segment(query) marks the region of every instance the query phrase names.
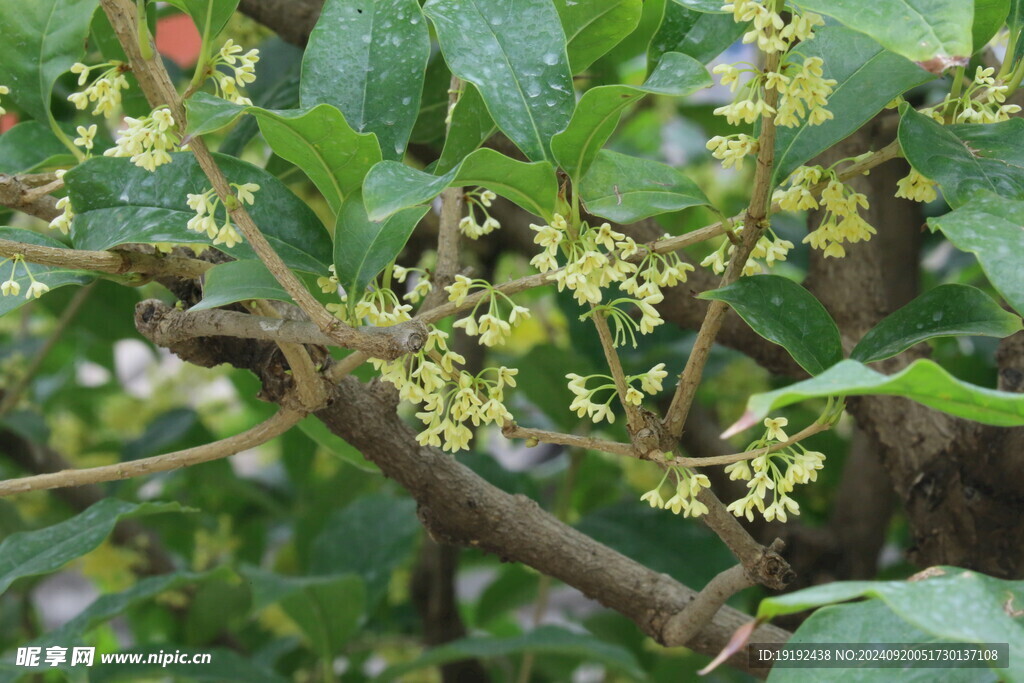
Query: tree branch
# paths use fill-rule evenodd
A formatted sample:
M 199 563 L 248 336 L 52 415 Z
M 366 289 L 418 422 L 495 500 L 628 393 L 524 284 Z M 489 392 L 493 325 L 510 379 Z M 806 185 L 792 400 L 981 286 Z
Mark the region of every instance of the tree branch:
M 285 432 L 303 418 L 304 414 L 282 408 L 269 419 L 240 434 L 209 444 L 157 456 L 86 469 L 74 469 L 4 481 L 0 481 L 0 497 L 32 491 L 77 486 L 124 479 L 186 467 L 230 456 L 247 449 L 256 447 Z
M 195 280 L 205 274 L 214 264 L 206 261 L 171 255 L 162 255 L 123 251 L 92 251 L 42 246 L 4 239 L 0 239 L 0 256 L 7 258 L 19 253 L 29 262 L 41 265 L 93 271 L 121 275 L 131 273 L 156 276 L 172 276 Z
M 0 205 L 17 210 L 44 220 L 48 222 L 59 216 L 63 212 L 56 208 L 57 199 L 47 194 L 33 193 L 34 186 L 29 176 L 0 174 Z

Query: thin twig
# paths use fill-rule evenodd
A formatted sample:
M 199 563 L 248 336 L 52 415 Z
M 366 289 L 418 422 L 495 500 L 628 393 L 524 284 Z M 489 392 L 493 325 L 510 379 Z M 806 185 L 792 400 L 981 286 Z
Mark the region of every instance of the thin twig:
M 628 427 L 631 437 L 635 435 L 645 425 L 638 407 L 627 400 L 627 392 L 629 387 L 608 326 L 606 316 L 591 304 L 591 316 L 599 337 L 606 360 L 611 371 L 619 400 L 626 413 Z
M 753 459 L 765 454 L 774 453 L 782 450 L 816 434 L 832 429 L 832 424 L 816 422 L 797 433 L 786 441 L 750 451 L 717 456 L 703 457 L 678 457 L 663 461 L 668 465 L 690 467 L 688 468 L 727 465 L 737 462 Z
M 53 330 L 42 346 L 36 353 L 13 386 L 3 392 L 0 402 L 0 418 L 12 410 L 50 352 L 58 342 L 93 290 L 95 283 L 91 283 L 79 289 L 59 317 Z
M 717 574 L 696 596 L 686 608 L 669 619 L 662 630 L 662 642 L 667 646 L 681 646 L 686 644 L 704 628 L 728 599 L 737 593 L 756 584 L 748 575 L 743 564 L 737 564 Z
M 770 208 L 771 178 L 774 161 L 775 135 L 776 130 L 774 120 L 770 115 L 761 118 L 761 132 L 758 139 L 759 146 L 752 195 L 744 217 L 744 228 L 741 244 L 736 248 L 719 286 L 727 286 L 739 278 L 748 259 L 767 225 L 767 218 Z M 680 436 L 712 347 L 728 310 L 728 304 L 719 300 L 711 301 L 663 423 L 670 436 L 676 439 Z M 767 54 L 765 61 L 765 72 L 777 71 L 779 63 L 779 53 Z M 765 101 L 773 111 L 777 103 L 778 90 L 766 88 Z
M 296 394 L 302 407 L 309 412 L 314 412 L 325 406 L 329 397 L 327 389 L 305 346 L 300 343 L 276 340 L 278 346 L 287 361 L 295 383 Z M 252 303 L 255 310 L 272 319 L 281 319 L 277 312 L 268 302 L 255 299 Z
M 335 384 L 351 373 L 369 358 L 364 352 L 356 351 L 332 365 L 325 375 L 326 379 L 331 383 Z
M 502 434 L 509 439 L 534 439 L 541 442 L 563 445 L 604 452 L 615 455 L 630 457 L 638 457 L 634 447 L 630 445 L 589 437 L 522 427 L 510 420 L 502 426 Z
M 26 243 L 0 238 L 0 257 L 8 258 L 16 254 L 22 254 L 27 261 L 41 265 L 59 267 L 75 270 L 86 270 L 120 275 L 131 273 L 154 276 L 163 275 L 192 279 L 198 279 L 215 264 L 205 261 L 170 255 L 147 254 L 123 251 L 92 251 L 60 248 Z
M 0 497 L 25 492 L 91 484 L 119 480 L 182 468 L 230 456 L 247 449 L 254 448 L 287 431 L 304 417 L 304 413 L 291 411 L 282 408 L 270 418 L 246 431 L 219 441 L 188 449 L 142 459 L 86 469 L 63 471 L 15 479 L 0 481 Z

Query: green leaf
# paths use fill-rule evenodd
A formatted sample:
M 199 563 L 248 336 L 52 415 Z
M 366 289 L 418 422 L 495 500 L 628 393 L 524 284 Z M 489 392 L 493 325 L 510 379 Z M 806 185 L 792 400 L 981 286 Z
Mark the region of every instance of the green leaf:
M 680 171 L 662 163 L 605 150 L 601 150 L 581 182 L 580 190 L 581 198 L 588 212 L 620 223 L 631 223 L 653 215 L 710 203 L 696 184 Z
M 337 107 L 355 131 L 376 133 L 385 158 L 398 159 L 402 157 L 417 117 L 430 50 L 429 32 L 416 0 L 326 0 L 303 57 L 300 98 L 303 108 L 326 102 Z
M 254 116 L 264 137 L 276 154 L 293 163 L 305 172 L 321 192 L 335 214 L 340 210 L 344 197 L 359 187 L 369 169 L 381 159 L 381 153 L 375 135 L 357 133 L 348 125 L 338 108 L 328 104 L 322 104 L 306 110 L 273 111 L 251 106 L 240 106 L 204 93 L 198 93 L 185 103 L 189 113 L 189 134 L 195 136 L 208 133 L 226 126 L 243 114 L 248 113 Z
M 37 121 L 25 121 L 15 125 L 0 137 L 0 173 L 13 174 L 31 171 L 54 157 L 66 155 L 69 151 L 56 137 L 49 127 Z
M 811 126 L 804 123 L 795 128 L 780 127 L 776 129 L 776 164 L 774 174 L 775 182 L 782 181 L 799 166 L 851 134 L 878 113 L 893 99 L 911 88 L 934 79 L 933 75 L 904 58 L 885 49 L 869 37 L 847 28 L 833 25 L 818 29 L 814 40 L 801 44 L 795 51 L 796 59 L 819 57 L 823 59 L 823 77 L 837 80 L 827 105 L 834 118 L 819 125 Z
M 432 170 L 436 174 L 446 173 L 454 168 L 466 157 L 475 150 L 494 133 L 497 129 L 478 90 L 471 83 L 464 83 L 462 93 L 452 112 L 451 124 L 439 160 Z
M 887 317 L 865 335 L 851 353 L 851 358 L 866 363 L 877 361 L 896 355 L 916 344 L 927 339 L 944 336 L 975 335 L 1003 338 L 1022 330 L 1021 317 L 1005 311 L 985 293 L 973 287 L 956 284 L 945 284 L 927 292 Z
M 335 231 L 334 263 L 338 280 L 350 297 L 358 297 L 378 274 L 399 255 L 419 221 L 426 213 L 427 207 L 415 207 L 400 210 L 381 221 L 372 221 L 367 215 L 362 196 L 358 191 L 347 198 L 340 211 Z
M 1011 0 L 974 0 L 974 19 L 972 29 L 972 46 L 975 53 L 981 50 L 995 35 L 998 30 L 1004 25 L 1010 11 Z
M 1024 0 L 1011 0 L 1007 22 L 1009 28 L 1011 33 L 1019 32 L 1024 24 Z M 1017 53 L 1015 57 L 1020 54 L 1020 47 L 1018 44 Z
M 169 4 L 174 5 L 191 16 L 201 37 L 209 26 L 208 36 L 211 40 L 218 36 L 236 9 L 239 0 L 169 0 Z
M 35 120 L 47 123 L 50 119 L 51 94 L 55 80 L 83 56 L 92 16 L 97 4 L 96 0 L 34 0 L 30 2 L 20 2 L 16 0 L 0 0 L 0 67 L 0 84 L 10 87 L 10 93 L 4 97 L 15 102 Z
M 727 287 L 701 293 L 697 298 L 727 302 L 760 336 L 784 347 L 810 375 L 817 375 L 842 360 L 842 349 L 839 331 L 834 321 L 819 301 L 805 289 L 787 278 L 773 275 L 762 275 L 742 278 Z
M 465 638 L 428 650 L 414 661 L 390 667 L 380 674 L 380 681 L 402 680 L 408 673 L 426 667 L 469 658 L 482 659 L 504 657 L 526 653 L 562 655 L 569 657 L 575 662 L 596 662 L 636 680 L 647 680 L 647 676 L 631 652 L 620 646 L 608 643 L 591 635 L 572 632 L 555 626 L 542 626 L 524 635 L 507 637 L 496 637 L 482 636 Z
M 491 149 L 484 148 L 473 152 L 447 173 L 439 176 L 417 170 L 397 162 L 385 161 L 372 168 L 365 179 L 363 189 L 367 210 L 371 219 L 377 220 L 390 216 L 404 208 L 429 202 L 449 186 L 482 186 L 517 204 L 529 212 L 547 219 L 551 218 L 556 208 L 558 187 L 554 169 L 549 162 L 520 162 Z
M 186 193 L 203 193 L 210 187 L 207 178 L 190 152 L 172 155 L 173 161 L 150 172 L 133 165 L 128 158 L 96 157 L 69 171 L 65 177 L 75 214 L 72 232 L 75 248 L 90 250 L 104 250 L 125 243 L 209 243 L 209 237 L 187 230 L 186 223 L 195 214 L 186 204 Z M 233 183 L 255 182 L 260 186 L 253 206 L 247 208 L 258 227 L 287 265 L 298 270 L 323 274 L 333 260 L 330 236 L 312 210 L 281 182 L 264 170 L 233 157 L 214 155 L 220 168 Z M 241 260 L 257 259 L 248 243 L 244 241 L 225 252 Z M 222 208 L 217 214 L 223 218 Z
M 589 0 L 583 3 L 576 0 L 554 0 L 567 40 L 567 52 L 572 73 L 581 73 L 597 59 L 605 54 L 636 28 L 642 14 L 643 0 Z
M 118 520 L 165 512 L 181 512 L 186 510 L 177 503 L 152 503 L 134 504 L 108 497 L 68 520 L 46 528 L 12 534 L 0 542 L 0 593 L 4 592 L 17 579 L 51 572 L 96 548 L 110 533 Z
M 904 154 L 915 170 L 938 183 L 947 202 L 955 208 L 971 200 L 979 190 L 989 190 L 1006 198 L 1024 199 L 1024 119 L 1016 118 L 994 124 L 963 124 L 944 126 L 904 105 L 898 135 Z
M 937 218 L 928 218 L 928 224 L 933 229 L 939 229 L 959 250 L 975 254 L 989 280 L 995 288 L 1018 313 L 1024 314 L 1024 280 L 1021 276 L 1020 263 L 1020 249 L 1024 232 L 1024 201 L 1007 199 L 990 193 L 985 193 L 952 212 Z
M 45 284 L 52 290 L 68 285 L 84 285 L 96 279 L 92 273 L 55 266 L 44 266 L 30 263 L 28 267 L 36 280 Z M 18 263 L 14 279 L 20 286 L 20 293 L 16 296 L 0 296 L 0 316 L 6 315 L 31 301 L 27 297 L 31 280 L 26 273 L 24 264 Z M 43 234 L 19 228 L 0 227 L 0 238 L 24 243 L 57 248 L 67 248 L 67 246 Z M 0 266 L 0 282 L 11 280 L 13 261 L 8 260 Z
M 308 437 L 331 454 L 348 464 L 353 466 L 363 471 L 380 474 L 379 468 L 363 456 L 360 452 L 329 430 L 323 422 L 314 416 L 308 416 L 298 423 L 297 427 Z
M 265 266 L 258 260 L 228 262 L 214 266 L 206 273 L 203 283 L 203 299 L 197 304 L 191 307 L 190 311 L 208 310 L 233 303 L 256 299 L 265 299 L 292 302 L 292 299 Z
M 1019 605 L 1024 599 L 1024 581 L 1008 581 L 953 567 L 940 567 L 944 574 L 917 581 L 862 581 L 834 582 L 762 600 L 757 613 L 758 618 L 770 618 L 802 611 L 815 607 L 863 597 L 879 600 L 900 618 L 918 629 L 943 640 L 974 643 L 1010 643 L 1010 662 L 1019 662 L 1024 655 L 1024 626 L 1006 612 L 1007 600 Z M 1021 680 L 1016 677 L 1006 680 Z
M 655 64 L 666 52 L 679 52 L 690 56 L 705 64 L 712 60 L 737 41 L 746 30 L 747 24 L 735 22 L 731 14 L 719 14 L 698 10 L 689 9 L 677 1 L 667 5 L 664 19 L 660 28 L 653 38 L 647 52 L 648 64 Z
M 817 376 L 775 391 L 754 395 L 749 400 L 746 414 L 729 430 L 734 432 L 747 428 L 777 409 L 812 398 L 835 396 L 884 395 L 900 396 L 958 417 L 996 426 L 1024 426 L 1024 395 L 988 389 L 958 380 L 932 361 L 921 358 L 894 376 L 883 375 L 854 360 L 844 360 Z
M 891 643 L 910 644 L 940 644 L 952 642 L 929 634 L 905 621 L 879 599 L 853 603 L 825 606 L 814 611 L 800 626 L 786 644 L 787 648 L 797 648 L 813 643 L 849 643 L 886 645 Z M 878 661 L 852 661 L 846 663 L 842 676 L 844 683 L 884 683 L 892 679 L 892 672 L 878 667 Z M 774 668 L 768 679 L 769 683 L 781 681 L 788 683 L 820 683 L 822 670 L 814 668 L 787 668 Z M 900 668 L 898 676 L 901 683 L 935 683 L 936 669 L 909 666 Z M 943 683 L 975 683 L 980 678 L 978 669 L 943 669 L 941 676 Z
M 691 57 L 677 53 L 666 53 L 644 84 L 640 86 L 617 85 L 599 86 L 587 91 L 582 97 L 566 129 L 553 137 L 551 143 L 552 152 L 561 167 L 573 180 L 579 180 L 590 167 L 598 153 L 615 130 L 624 109 L 648 93 L 681 96 L 712 85 L 711 79 L 703 65 Z
M 280 602 L 282 609 L 302 630 L 319 656 L 330 657 L 338 653 L 342 647 L 357 631 L 366 607 L 364 582 L 358 575 L 336 572 L 330 576 L 302 577 L 284 576 L 253 567 L 241 570 L 253 590 L 253 606 L 256 611 L 274 603 Z
M 477 86 L 497 126 L 532 160 L 550 160 L 549 140 L 568 123 L 574 109 L 575 99 L 564 34 L 558 14 L 550 0 L 427 0 L 424 11 L 434 24 L 443 54 L 454 74 Z
M 366 582 L 367 607 L 373 609 L 386 594 L 393 573 L 412 553 L 420 528 L 415 511 L 415 503 L 410 499 L 373 494 L 363 497 L 343 508 L 332 512 L 319 535 L 315 538 L 312 545 L 310 570 L 312 574 L 343 573 L 355 573 Z
M 687 9 L 704 13 L 723 13 L 722 8 L 723 3 L 716 0 L 672 0 L 673 3 Z
M 914 61 L 923 62 L 936 58 L 966 58 L 970 56 L 972 44 L 971 30 L 973 15 L 973 3 L 962 0 L 876 0 L 868 4 L 858 0 L 801 0 L 800 7 L 830 16 L 850 28 L 868 35 L 890 50 Z

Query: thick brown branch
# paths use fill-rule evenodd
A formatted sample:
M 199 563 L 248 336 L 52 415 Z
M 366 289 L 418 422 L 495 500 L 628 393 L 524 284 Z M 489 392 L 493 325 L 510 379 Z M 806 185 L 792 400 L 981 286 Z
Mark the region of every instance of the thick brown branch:
M 6 258 L 21 253 L 27 261 L 42 265 L 115 274 L 135 273 L 154 276 L 161 275 L 193 279 L 200 277 L 215 264 L 205 261 L 170 255 L 161 255 L 122 251 L 95 251 L 67 249 L 30 244 L 11 240 L 0 239 L 0 256 Z
M 62 213 L 56 206 L 57 199 L 50 195 L 33 193 L 34 185 L 25 176 L 0 174 L 0 205 L 28 214 L 47 221 L 51 221 Z

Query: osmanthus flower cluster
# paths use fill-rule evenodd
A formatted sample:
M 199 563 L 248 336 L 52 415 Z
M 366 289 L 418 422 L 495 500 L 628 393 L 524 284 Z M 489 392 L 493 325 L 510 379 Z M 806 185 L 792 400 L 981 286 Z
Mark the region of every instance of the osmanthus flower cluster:
M 72 94 L 67 98 L 78 110 L 86 110 L 91 102 L 97 104 L 91 114 L 111 117 L 120 111 L 122 102 L 122 91 L 130 88 L 125 74 L 129 69 L 128 64 L 115 60 L 108 62 L 92 66 L 88 66 L 82 63 L 74 63 L 69 71 L 79 75 L 78 86 L 85 86 L 93 70 L 102 70 L 99 76 L 83 90 Z
M 743 267 L 742 276 L 754 275 L 763 272 L 761 260 L 769 270 L 778 261 L 786 261 L 789 252 L 794 246 L 792 242 L 781 238 L 769 227 L 759 239 Z M 703 259 L 699 265 L 709 267 L 717 274 L 721 274 L 725 272 L 728 262 L 735 250 L 735 245 L 726 239 L 717 249 Z M 738 236 L 742 234 L 744 227 L 737 227 L 733 232 Z
M 569 381 L 568 387 L 575 397 L 569 409 L 575 411 L 578 417 L 588 416 L 595 424 L 606 419 L 610 424 L 614 422 L 614 413 L 610 404 L 617 396 L 615 383 L 611 376 L 599 374 L 584 376 L 569 372 L 566 376 Z M 667 375 L 664 363 L 659 363 L 645 373 L 626 377 L 627 389 L 625 398 L 628 403 L 639 406 L 643 399 L 643 394 L 632 385 L 638 381 L 643 392 L 653 396 L 662 390 L 662 382 Z M 600 382 L 596 385 L 587 386 L 594 381 Z M 597 396 L 604 391 L 604 396 Z
M 488 293 L 478 301 L 468 316 L 457 321 L 453 327 L 463 329 L 468 336 L 479 337 L 479 344 L 490 347 L 497 346 L 505 343 L 510 336 L 513 328 L 523 321 L 529 319 L 530 315 L 528 308 L 515 304 L 510 297 L 496 289 L 486 280 L 469 278 L 463 275 L 456 275 L 454 283 L 446 288 L 450 301 L 460 306 L 474 289 L 482 290 Z M 501 315 L 502 303 L 508 306 L 510 310 L 507 322 Z M 487 311 L 477 318 L 477 311 L 487 301 Z
M 649 503 L 652 508 L 667 509 L 677 515 L 682 513 L 684 517 L 698 517 L 708 512 L 708 508 L 701 502 L 697 498 L 703 488 L 710 488 L 710 481 L 706 475 L 696 473 L 689 468 L 678 466 L 669 466 L 659 484 L 653 489 L 643 494 L 640 499 Z M 673 494 L 667 500 L 660 494 L 670 475 L 675 476 L 676 482 Z
M 103 156 L 128 157 L 137 166 L 152 172 L 158 167 L 171 161 L 170 152 L 176 148 L 180 141 L 180 137 L 175 129 L 175 122 L 169 108 L 164 107 L 156 109 L 150 114 L 139 119 L 125 116 L 124 121 L 127 125 L 118 136 L 115 147 L 106 150 Z
M 11 263 L 11 271 L 8 279 L 0 284 L 0 293 L 3 297 L 20 295 L 21 285 L 15 278 L 19 264 L 29 279 L 30 284 L 25 295 L 26 299 L 40 298 L 44 294 L 50 290 L 49 286 L 35 279 L 29 267 L 22 254 L 15 254 L 0 263 L 0 268 L 9 262 Z
M 228 39 L 223 45 L 208 66 L 213 78 L 216 95 L 228 101 L 241 105 L 252 105 L 251 100 L 243 95 L 240 89 L 256 80 L 255 65 L 259 60 L 259 49 L 252 49 L 242 55 L 243 48 L 235 43 L 232 39 Z M 225 67 L 225 71 L 218 68 Z
M 1008 120 L 1012 115 L 1021 112 L 1021 106 L 1014 104 L 1006 104 L 1006 98 L 1010 91 L 1009 85 L 995 79 L 995 68 L 978 66 L 972 81 L 958 97 L 948 93 L 942 102 L 922 111 L 941 123 L 947 123 L 947 114 L 951 114 L 955 123 L 994 123 Z
M 764 54 L 781 53 L 777 70 L 763 70 L 746 63 L 717 65 L 713 70 L 734 93 L 739 92 L 731 103 L 714 109 L 715 114 L 724 116 L 730 125 L 753 124 L 763 117 L 773 117 L 774 124 L 793 128 L 805 122 L 809 125 L 819 125 L 832 118 L 832 114 L 826 107 L 836 80 L 823 78 L 823 61 L 817 57 L 803 57 L 790 51 L 799 42 L 806 42 L 814 38 L 814 28 L 824 24 L 820 15 L 790 7 L 788 21 L 770 7 L 775 5 L 757 0 L 738 0 L 723 6 L 723 10 L 732 12 L 737 23 L 750 23 L 750 29 L 743 37 L 744 43 L 755 43 Z M 747 134 L 734 134 L 727 136 L 715 136 L 706 145 L 714 157 L 721 160 L 726 168 L 737 165 L 746 155 L 758 153 L 757 139 Z M 767 90 L 775 90 L 779 95 L 774 106 L 764 97 Z M 740 88 L 741 80 L 746 74 L 750 75 Z
M 414 305 L 420 302 L 434 288 L 425 269 L 412 267 L 403 267 L 396 264 L 392 269 L 392 274 L 396 282 L 405 284 L 410 274 L 415 274 L 416 278 L 415 283 L 411 289 L 402 296 L 404 300 Z M 331 266 L 332 274 L 335 266 Z
M 748 460 L 742 460 L 727 466 L 725 470 L 732 480 L 747 481 L 748 495 L 729 504 L 726 508 L 735 515 L 753 521 L 755 508 L 768 521 L 787 521 L 788 514 L 799 515 L 799 504 L 788 495 L 797 484 L 806 484 L 816 480 L 818 470 L 822 469 L 825 456 L 821 452 L 807 450 L 798 443 L 774 452 L 767 452 Z M 766 418 L 764 422 L 766 429 L 762 437 L 748 446 L 747 451 L 762 449 L 787 441 L 788 437 L 783 429 L 789 422 L 784 418 Z M 766 497 L 768 490 L 773 493 L 772 501 L 766 505 Z
M 867 197 L 838 180 L 834 165 L 827 169 L 820 166 L 800 166 L 787 180 L 788 188 L 776 190 L 773 196 L 783 210 L 796 211 L 823 208 L 825 213 L 818 227 L 804 238 L 803 242 L 823 251 L 825 257 L 844 257 L 846 252 L 843 244 L 869 240 L 876 231 L 860 214 L 859 209 L 869 207 Z M 820 203 L 809 189 L 826 179 L 827 183 L 821 194 Z
M 908 175 L 898 181 L 895 196 L 919 202 L 929 202 L 934 201 L 937 197 L 937 183 L 921 174 L 912 167 Z
M 202 234 L 205 233 L 213 242 L 213 246 L 222 244 L 230 248 L 242 242 L 242 238 L 233 225 L 229 211 L 225 210 L 224 222 L 219 225 L 215 215 L 218 208 L 222 203 L 214 189 L 210 188 L 203 193 L 187 195 L 187 204 L 196 214 L 185 224 L 188 230 Z M 255 199 L 254 195 L 260 188 L 258 184 L 252 183 L 246 183 L 241 184 L 231 183 L 236 192 L 238 203 L 252 205 Z
M 461 232 L 471 239 L 476 240 L 500 228 L 500 222 L 491 216 L 487 209 L 491 207 L 493 201 L 498 195 L 488 190 L 465 192 L 465 198 L 468 209 L 466 216 L 461 219 L 458 225 Z M 477 222 L 476 210 L 483 214 L 484 218 L 483 223 Z

